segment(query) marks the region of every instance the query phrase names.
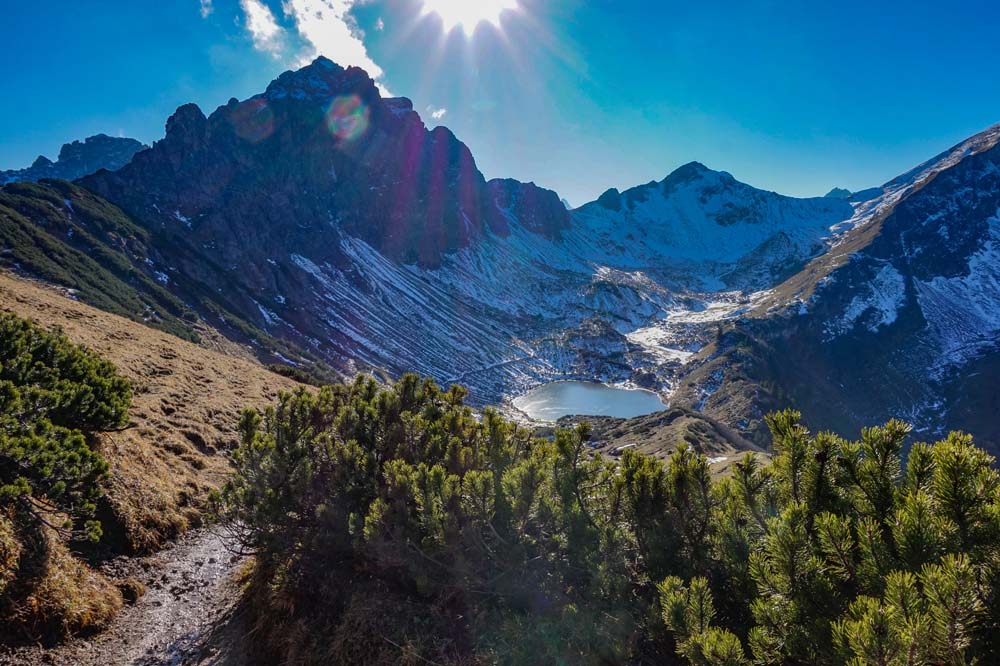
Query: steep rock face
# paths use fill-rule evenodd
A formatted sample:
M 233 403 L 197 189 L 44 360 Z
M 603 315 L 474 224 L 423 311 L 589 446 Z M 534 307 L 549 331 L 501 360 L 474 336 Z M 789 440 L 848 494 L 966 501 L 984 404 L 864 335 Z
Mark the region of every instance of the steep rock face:
M 30 167 L 19 170 L 0 171 L 0 184 L 27 181 L 36 182 L 43 179 L 57 179 L 72 180 L 95 173 L 103 168 L 112 171 L 120 169 L 130 161 L 135 154 L 146 148 L 142 143 L 130 138 L 118 138 L 100 134 L 87 138 L 83 142 L 77 141 L 63 145 L 56 162 L 40 155 Z
M 493 179 L 488 184 L 491 198 L 495 205 L 494 210 L 499 213 L 499 219 L 493 224 L 493 228 L 505 236 L 509 233 L 509 223 L 514 220 L 530 232 L 539 234 L 548 239 L 559 239 L 563 231 L 571 227 L 571 218 L 564 203 L 555 192 L 538 187 L 533 183 L 526 184 L 510 179 Z M 492 217 L 497 217 L 495 212 Z
M 540 243 L 550 246 L 572 222 L 556 193 L 512 180 L 485 181 L 467 147 L 444 127 L 428 131 L 406 98 L 382 99 L 372 80 L 359 68 L 344 69 L 321 57 L 305 69 L 283 74 L 261 94 L 243 102 L 233 100 L 207 117 L 194 105 L 183 106 L 168 120 L 165 138 L 118 173 L 100 173 L 83 181 L 84 186 L 116 203 L 153 233 L 157 258 L 148 269 L 166 275 L 168 285 L 223 330 L 231 330 L 221 312 L 233 314 L 254 327 L 317 354 L 336 367 L 422 371 L 444 381 L 525 355 L 514 332 L 524 312 L 502 312 L 524 300 L 490 297 L 512 285 L 489 284 L 491 253 Z
M 215 242 L 230 237 L 239 245 L 218 249 L 224 261 L 241 258 L 252 245 L 270 248 L 308 247 L 313 261 L 340 263 L 339 238 L 359 238 L 395 261 L 429 267 L 440 266 L 443 255 L 469 246 L 490 230 L 504 233 L 507 221 L 493 199 L 501 193 L 506 200 L 533 199 L 551 205 L 536 187 L 521 193 L 519 182 L 506 187 L 488 188 L 468 148 L 443 126 L 429 132 L 407 99 L 383 100 L 370 77 L 358 68 L 342 68 L 322 57 L 304 69 L 283 74 L 264 93 L 243 102 L 233 100 L 206 118 L 195 105 L 182 106 L 168 122 L 166 137 L 120 173 L 98 175 L 85 181 L 87 187 L 119 204 L 144 222 L 165 229 L 180 228 L 191 243 Z
M 996 368 L 1000 367 L 1000 125 L 973 138 L 884 186 L 882 196 L 859 206 L 830 251 L 814 260 L 804 271 L 780 285 L 740 327 L 757 355 L 752 374 L 771 386 L 766 399 L 799 406 L 815 426 L 850 433 L 862 425 L 896 416 L 913 422 L 928 438 L 952 427 L 972 431 L 994 448 L 1000 443 L 1000 430 L 989 413 L 970 406 L 995 393 Z M 725 373 L 737 366 L 725 348 L 705 365 Z M 708 375 L 703 368 L 696 383 L 704 384 Z

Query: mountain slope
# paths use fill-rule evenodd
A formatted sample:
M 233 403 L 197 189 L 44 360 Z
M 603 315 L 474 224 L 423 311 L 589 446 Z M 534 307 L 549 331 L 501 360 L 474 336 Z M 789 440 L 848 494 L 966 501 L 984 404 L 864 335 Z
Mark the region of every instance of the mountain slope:
M 111 465 L 107 505 L 101 508 L 105 534 L 102 546 L 119 552 L 148 551 L 160 545 L 168 538 L 200 522 L 211 490 L 217 488 L 229 473 L 228 452 L 237 440 L 236 427 L 244 407 L 264 407 L 272 402 L 279 390 L 292 391 L 301 385 L 268 371 L 253 359 L 249 351 L 236 347 L 210 330 L 201 329 L 201 346 L 71 299 L 57 291 L 0 271 L 0 308 L 48 328 L 58 325 L 73 342 L 84 345 L 111 361 L 133 385 L 133 406 L 128 430 L 102 436 L 101 452 Z
M 187 339 L 197 338 L 191 326 L 196 315 L 160 283 L 156 273 L 148 274 L 140 268 L 149 256 L 151 234 L 133 222 L 117 208 L 87 191 L 64 181 L 48 181 L 40 184 L 28 183 L 9 184 L 0 188 L 0 265 L 65 288 L 81 300 L 107 311 L 140 321 Z
M 445 286 L 417 284 L 423 271 L 439 268 L 447 256 L 487 238 L 511 235 L 512 214 L 525 222 L 520 229 L 540 239 L 557 237 L 570 218 L 554 193 L 512 181 L 485 182 L 466 147 L 442 127 L 429 132 L 406 99 L 383 100 L 367 74 L 320 59 L 307 68 L 281 76 L 263 94 L 241 103 L 234 100 L 207 118 L 194 106 L 183 107 L 168 121 L 166 137 L 117 173 L 102 172 L 80 183 L 123 207 L 135 220 L 154 233 L 155 269 L 165 275 L 167 287 L 187 302 L 207 301 L 301 350 L 311 350 L 336 367 L 351 370 L 357 367 L 424 370 L 442 380 L 507 358 L 518 344 L 489 311 L 470 318 L 467 307 Z M 466 365 L 452 363 L 459 345 L 484 349 L 485 356 Z M 443 329 L 449 337 L 440 351 L 425 341 Z
M 734 420 L 751 420 L 764 404 L 797 404 L 814 426 L 850 433 L 861 424 L 897 416 L 915 423 L 923 437 L 931 437 L 953 428 L 969 430 L 994 451 L 1000 442 L 1000 431 L 991 415 L 996 401 L 994 386 L 1000 361 L 1000 254 L 997 249 L 1000 218 L 1000 132 L 999 125 L 963 143 L 884 186 L 882 196 L 859 205 L 830 250 L 774 290 L 745 321 L 738 323 L 730 341 L 692 365 L 680 396 L 689 402 L 705 392 L 712 376 L 725 388 L 704 405 Z M 741 392 L 732 380 L 738 371 L 752 376 Z M 735 395 L 757 390 L 757 399 L 739 401 Z M 743 406 L 731 411 L 734 401 Z
M 48 179 L 72 180 L 95 173 L 102 169 L 114 171 L 126 165 L 136 153 L 147 147 L 135 139 L 111 137 L 101 134 L 86 138 L 83 142 L 77 141 L 63 145 L 56 162 L 40 155 L 30 167 L 18 170 L 0 171 L 0 184 L 27 181 L 33 182 Z
M 554 192 L 512 180 L 485 181 L 467 147 L 445 128 L 427 129 L 406 98 L 383 99 L 367 73 L 320 59 L 300 70 L 283 74 L 265 92 L 242 102 L 233 100 L 207 117 L 195 105 L 182 106 L 167 123 L 166 137 L 118 172 L 100 172 L 79 184 L 116 204 L 152 236 L 147 263 L 140 267 L 219 329 L 260 344 L 263 355 L 276 339 L 284 344 L 279 357 L 298 364 L 308 354 L 340 370 L 418 371 L 444 382 L 468 382 L 478 400 L 490 403 L 550 378 L 574 376 L 628 382 L 641 376 L 660 389 L 668 388 L 670 371 L 659 368 L 663 350 L 635 341 L 631 335 L 674 311 L 701 308 L 706 290 L 758 288 L 791 271 L 821 250 L 830 226 L 851 216 L 850 203 L 831 199 L 798 200 L 763 192 L 696 164 L 683 167 L 660 183 L 627 192 L 611 211 L 608 197 L 570 213 Z M 616 229 L 627 229 L 624 242 L 612 242 Z M 695 252 L 689 240 L 705 239 Z

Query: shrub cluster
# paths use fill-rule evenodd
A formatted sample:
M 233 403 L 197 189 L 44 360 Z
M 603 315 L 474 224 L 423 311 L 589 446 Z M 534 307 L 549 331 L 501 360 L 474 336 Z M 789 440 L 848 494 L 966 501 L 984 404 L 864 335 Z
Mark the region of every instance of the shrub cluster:
M 1000 541 L 1000 483 L 989 456 L 957 433 L 934 445 L 916 444 L 902 462 L 909 429 L 899 421 L 864 431 L 855 443 L 828 434 L 810 435 L 792 411 L 769 417 L 775 443 L 774 461 L 767 464 L 750 455 L 736 464 L 731 478 L 713 480 L 706 459 L 683 445 L 665 462 L 628 451 L 617 461 L 592 455 L 585 426 L 544 440 L 488 410 L 478 418 L 464 403 L 465 390 L 407 376 L 389 389 L 369 379 L 281 397 L 275 408 L 244 414 L 234 480 L 223 490 L 221 506 L 245 547 L 258 555 L 251 600 L 262 620 L 256 634 L 282 663 L 393 664 L 885 664 L 963 664 L 996 656 Z
M 58 331 L 46 331 L 25 320 L 0 313 L 0 602 L 4 615 L 47 585 L 47 575 L 54 561 L 70 562 L 63 540 L 83 538 L 99 540 L 102 526 L 93 518 L 108 466 L 96 449 L 95 433 L 125 426 L 131 401 L 130 383 L 118 375 L 113 365 L 71 342 Z M 82 565 L 75 565 L 80 573 L 72 580 L 86 578 Z M 87 607 L 88 603 L 75 603 L 77 610 Z M 65 553 L 65 557 L 53 559 L 53 554 Z

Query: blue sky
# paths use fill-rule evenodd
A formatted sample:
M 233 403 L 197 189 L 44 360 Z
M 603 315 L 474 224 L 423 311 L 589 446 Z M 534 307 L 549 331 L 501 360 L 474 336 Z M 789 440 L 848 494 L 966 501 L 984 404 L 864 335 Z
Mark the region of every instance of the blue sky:
M 11 3 L 4 10 L 0 56 L 4 65 L 4 102 L 0 107 L 0 169 L 24 166 L 41 153 L 54 158 L 62 142 L 100 132 L 133 136 L 148 143 L 162 136 L 165 119 L 179 105 L 194 100 L 208 113 L 232 97 L 245 98 L 263 90 L 274 76 L 321 52 L 342 64 L 365 65 L 389 93 L 411 97 L 429 125 L 445 124 L 470 146 L 486 177 L 514 177 L 552 188 L 578 206 L 610 187 L 623 188 L 661 178 L 682 163 L 697 160 L 757 186 L 799 196 L 821 195 L 836 185 L 857 190 L 882 183 L 962 139 L 1000 121 L 1000 49 L 996 36 L 1000 7 L 995 1 L 917 2 L 803 2 L 760 0 L 705 2 L 605 0 L 520 0 L 518 10 L 503 13 L 498 27 L 483 23 L 469 36 L 461 28 L 447 33 L 436 15 L 422 15 L 421 0 L 162 0 L 153 2 L 59 0 L 55 2 Z

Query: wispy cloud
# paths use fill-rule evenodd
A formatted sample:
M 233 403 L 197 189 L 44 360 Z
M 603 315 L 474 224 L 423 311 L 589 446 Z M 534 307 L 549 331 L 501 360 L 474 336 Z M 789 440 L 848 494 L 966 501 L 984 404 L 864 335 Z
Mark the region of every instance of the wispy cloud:
M 285 31 L 277 22 L 269 7 L 260 0 L 240 0 L 240 4 L 243 10 L 245 18 L 244 22 L 246 30 L 252 38 L 255 49 L 271 54 L 274 58 L 280 58 L 284 48 L 285 38 Z
M 257 50 L 269 53 L 277 59 L 288 57 L 291 65 L 298 67 L 308 64 L 318 56 L 323 55 L 343 66 L 360 66 L 374 79 L 384 95 L 391 95 L 383 80 L 384 71 L 370 56 L 364 42 L 365 34 L 351 13 L 354 6 L 369 0 L 282 0 L 282 6 L 286 27 L 281 25 L 264 0 L 239 0 L 243 13 L 243 23 Z M 203 12 L 212 10 L 212 0 L 201 0 Z M 384 30 L 384 22 L 380 17 L 374 28 L 379 31 Z M 298 40 L 303 46 L 296 51 L 293 45 Z
M 382 80 L 384 73 L 382 69 L 370 56 L 364 42 L 365 35 L 350 12 L 354 5 L 362 0 L 284 0 L 283 7 L 285 14 L 294 20 L 297 32 L 307 45 L 303 52 L 299 54 L 298 65 L 306 64 L 319 55 L 323 55 L 343 66 L 355 65 L 365 69 L 371 77 L 377 81 L 384 94 L 389 94 Z
M 437 120 L 441 120 L 447 115 L 448 111 L 446 108 L 438 108 L 428 107 L 428 111 L 432 119 Z
M 202 18 L 206 18 L 214 12 L 213 0 L 200 0 L 200 11 Z

